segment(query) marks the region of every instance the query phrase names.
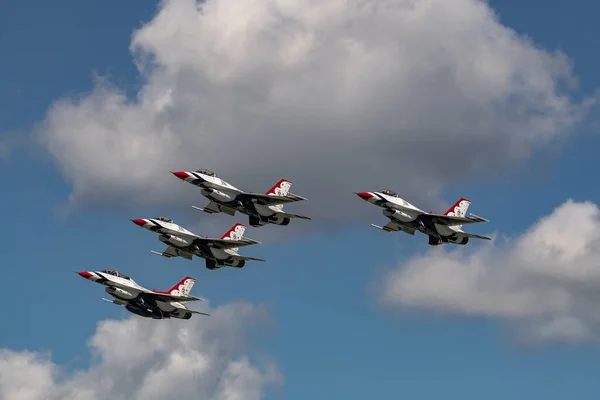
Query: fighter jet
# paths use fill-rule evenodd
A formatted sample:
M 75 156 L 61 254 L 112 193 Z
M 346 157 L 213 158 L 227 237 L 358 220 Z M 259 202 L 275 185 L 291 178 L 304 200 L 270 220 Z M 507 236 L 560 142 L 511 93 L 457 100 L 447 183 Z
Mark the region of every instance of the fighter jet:
M 469 199 L 461 198 L 447 211 L 443 215 L 428 213 L 416 207 L 398 196 L 395 192 L 386 189 L 378 192 L 357 192 L 356 194 L 365 201 L 383 208 L 383 214 L 390 219 L 389 223 L 383 227 L 371 224 L 374 227 L 388 232 L 395 231 L 402 231 L 411 235 L 417 230 L 428 236 L 429 240 L 428 244 L 434 246 L 446 243 L 452 243 L 462 245 L 468 244 L 469 238 L 475 238 L 487 240 L 492 240 L 488 237 L 482 236 L 465 232 L 461 229 L 463 224 L 482 222 L 489 222 L 483 218 L 470 213 L 469 217 L 464 217 L 471 203 Z
M 201 237 L 176 224 L 169 217 L 158 217 L 151 219 L 133 219 L 132 222 L 139 226 L 159 234 L 159 240 L 169 246 L 164 252 L 150 251 L 154 254 L 169 258 L 179 256 L 189 260 L 195 255 L 206 260 L 206 268 L 213 270 L 226 266 L 242 268 L 247 260 L 258 261 L 266 261 L 262 259 L 242 256 L 237 253 L 239 247 L 258 244 L 261 242 L 242 237 L 247 227 L 238 223 L 231 228 L 219 239 L 215 238 Z
M 283 205 L 289 203 L 300 201 L 307 199 L 289 192 L 292 182 L 282 179 L 268 191 L 264 194 L 257 194 L 242 191 L 216 176 L 214 172 L 204 169 L 200 169 L 192 172 L 186 171 L 170 172 L 183 181 L 195 185 L 201 189 L 201 194 L 210 200 L 207 206 L 203 208 L 192 206 L 196 209 L 210 214 L 222 212 L 232 216 L 238 211 L 249 216 L 249 224 L 253 227 L 259 227 L 267 224 L 288 225 L 292 218 L 311 220 L 309 217 L 288 213 L 283 210 Z
M 106 286 L 105 292 L 113 296 L 115 300 L 101 299 L 120 306 L 124 305 L 127 310 L 138 315 L 155 319 L 167 319 L 171 318 L 190 319 L 193 314 L 210 315 L 206 313 L 188 309 L 183 303 L 191 301 L 204 300 L 189 294 L 196 280 L 187 276 L 167 292 L 145 289 L 128 276 L 116 270 L 105 269 L 100 271 L 87 271 L 77 272 L 81 277 Z

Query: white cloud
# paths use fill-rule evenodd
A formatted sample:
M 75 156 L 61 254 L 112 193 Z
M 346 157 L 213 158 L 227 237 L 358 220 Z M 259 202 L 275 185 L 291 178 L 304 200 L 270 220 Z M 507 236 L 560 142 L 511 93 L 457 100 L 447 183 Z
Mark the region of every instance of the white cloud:
M 422 256 L 417 256 L 390 272 L 383 283 L 381 302 L 390 307 L 425 309 L 452 314 L 493 317 L 510 323 L 523 340 L 541 342 L 598 340 L 600 336 L 600 312 L 598 306 L 600 286 L 600 210 L 596 204 L 569 200 L 541 219 L 520 236 L 509 240 L 503 245 L 493 243 L 473 249 L 470 242 L 465 248 L 448 247 L 435 249 Z
M 210 317 L 196 316 L 189 320 L 153 320 L 135 316 L 122 320 L 109 320 L 100 322 L 96 332 L 89 342 L 91 349 L 97 360 L 87 369 L 67 374 L 46 355 L 8 350 L 0 350 L 0 398 L 8 400 L 51 400 L 66 399 L 89 400 L 142 400 L 173 398 L 179 399 L 256 400 L 264 398 L 266 389 L 270 384 L 280 385 L 283 379 L 275 366 L 270 364 L 260 368 L 240 351 L 244 348 L 242 336 L 248 326 L 264 319 L 265 315 L 262 309 L 245 304 L 231 304 L 213 310 Z
M 126 200 L 147 203 L 181 202 L 185 192 L 197 194 L 192 187 L 179 186 L 169 170 L 208 168 L 241 188 L 252 191 L 266 190 L 282 176 L 294 181 L 295 192 L 310 198 L 306 205 L 290 206 L 316 217 L 338 220 L 367 210 L 351 192 L 391 187 L 414 201 L 433 203 L 443 186 L 466 179 L 472 173 L 494 174 L 565 134 L 582 115 L 585 107 L 572 102 L 562 88 L 574 82 L 567 57 L 545 51 L 501 24 L 486 2 L 478 0 L 391 0 L 374 2 L 338 0 L 261 0 L 253 2 L 230 0 L 207 0 L 200 5 L 192 0 L 164 0 L 156 16 L 133 34 L 131 50 L 146 82 L 135 98 L 129 100 L 121 89 L 99 79 L 92 92 L 77 99 L 62 99 L 53 104 L 39 132 L 42 140 L 73 187 L 72 202 Z M 329 209 L 332 194 L 348 200 L 335 202 L 336 214 Z

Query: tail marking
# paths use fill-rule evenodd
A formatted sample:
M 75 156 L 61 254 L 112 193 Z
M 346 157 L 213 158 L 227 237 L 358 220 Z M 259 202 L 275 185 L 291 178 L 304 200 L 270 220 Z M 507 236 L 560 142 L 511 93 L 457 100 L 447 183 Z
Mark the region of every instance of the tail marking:
M 464 217 L 471 203 L 471 201 L 465 198 L 460 198 L 457 202 L 444 213 L 444 215 L 451 216 Z
M 221 239 L 226 240 L 240 240 L 242 239 L 246 229 L 246 226 L 241 224 L 237 223 L 224 234 L 221 238 Z
M 196 279 L 188 276 L 184 278 L 167 292 L 163 292 L 154 290 L 155 293 L 164 294 L 168 294 L 176 296 L 185 296 L 189 294 L 191 290 L 195 283 Z
M 266 192 L 267 195 L 286 196 L 287 196 L 292 185 L 292 182 L 289 181 L 285 179 L 281 179 L 280 181 L 276 183 L 273 187 Z

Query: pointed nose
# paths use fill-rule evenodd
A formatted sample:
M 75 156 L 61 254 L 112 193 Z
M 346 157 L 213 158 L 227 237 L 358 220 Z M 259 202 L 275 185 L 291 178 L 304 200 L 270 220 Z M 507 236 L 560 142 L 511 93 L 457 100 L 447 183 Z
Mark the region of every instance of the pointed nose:
M 80 276 L 86 279 L 90 279 L 91 276 L 92 278 L 92 274 L 90 272 L 84 271 L 80 271 L 82 272 L 77 272 Z
M 355 194 L 357 195 L 364 200 L 367 201 L 371 198 L 375 197 L 374 196 L 368 192 L 356 192 Z
M 183 171 L 177 171 L 175 172 L 170 172 L 174 175 L 180 179 L 184 180 L 188 177 L 190 176 L 187 172 Z
M 147 221 L 143 219 L 132 219 L 131 221 L 137 225 L 141 227 L 144 227 L 142 226 L 146 225 Z

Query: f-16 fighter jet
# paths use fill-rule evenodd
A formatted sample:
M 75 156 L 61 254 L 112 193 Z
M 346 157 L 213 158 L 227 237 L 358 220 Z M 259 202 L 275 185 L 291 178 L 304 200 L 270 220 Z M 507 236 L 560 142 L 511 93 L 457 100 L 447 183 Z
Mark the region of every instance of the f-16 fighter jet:
M 241 224 L 236 224 L 219 239 L 215 238 L 201 237 L 176 224 L 169 217 L 159 217 L 151 219 L 135 219 L 131 221 L 137 225 L 160 235 L 159 240 L 168 245 L 167 249 L 161 253 L 155 251 L 151 252 L 168 258 L 180 256 L 191 261 L 194 255 L 206 259 L 206 268 L 213 270 L 226 266 L 242 268 L 247 260 L 260 261 L 266 260 L 242 256 L 237 253 L 239 247 L 258 244 L 261 242 L 242 237 L 247 227 Z
M 292 218 L 310 220 L 311 218 L 300 215 L 287 213 L 283 209 L 284 204 L 300 201 L 307 199 L 289 192 L 292 182 L 282 179 L 265 194 L 257 194 L 242 191 L 216 176 L 214 172 L 204 169 L 200 169 L 192 172 L 186 171 L 171 172 L 178 178 L 201 188 L 201 194 L 210 200 L 206 208 L 192 207 L 198 210 L 211 214 L 222 212 L 233 216 L 238 211 L 249 216 L 249 224 L 254 227 L 259 227 L 267 224 L 288 225 Z
M 389 223 L 383 227 L 371 224 L 372 226 L 388 232 L 400 230 L 411 235 L 417 230 L 429 236 L 428 244 L 433 246 L 448 243 L 463 245 L 467 244 L 470 238 L 490 240 L 490 238 L 462 231 L 462 225 L 479 222 L 488 222 L 487 220 L 473 214 L 465 217 L 466 212 L 472 202 L 464 198 L 459 199 L 452 207 L 442 215 L 438 214 L 427 213 L 404 200 L 391 190 L 382 190 L 378 192 L 357 192 L 356 194 L 365 201 L 383 208 L 383 214 L 390 219 Z
M 146 289 L 138 284 L 132 279 L 121 272 L 109 269 L 105 269 L 101 271 L 83 271 L 77 273 L 84 278 L 106 286 L 105 292 L 113 296 L 115 300 L 101 299 L 114 304 L 124 305 L 127 310 L 138 315 L 155 319 L 167 319 L 171 318 L 190 319 L 193 314 L 210 315 L 205 313 L 188 309 L 183 303 L 202 299 L 189 294 L 196 280 L 187 276 L 167 292 Z

